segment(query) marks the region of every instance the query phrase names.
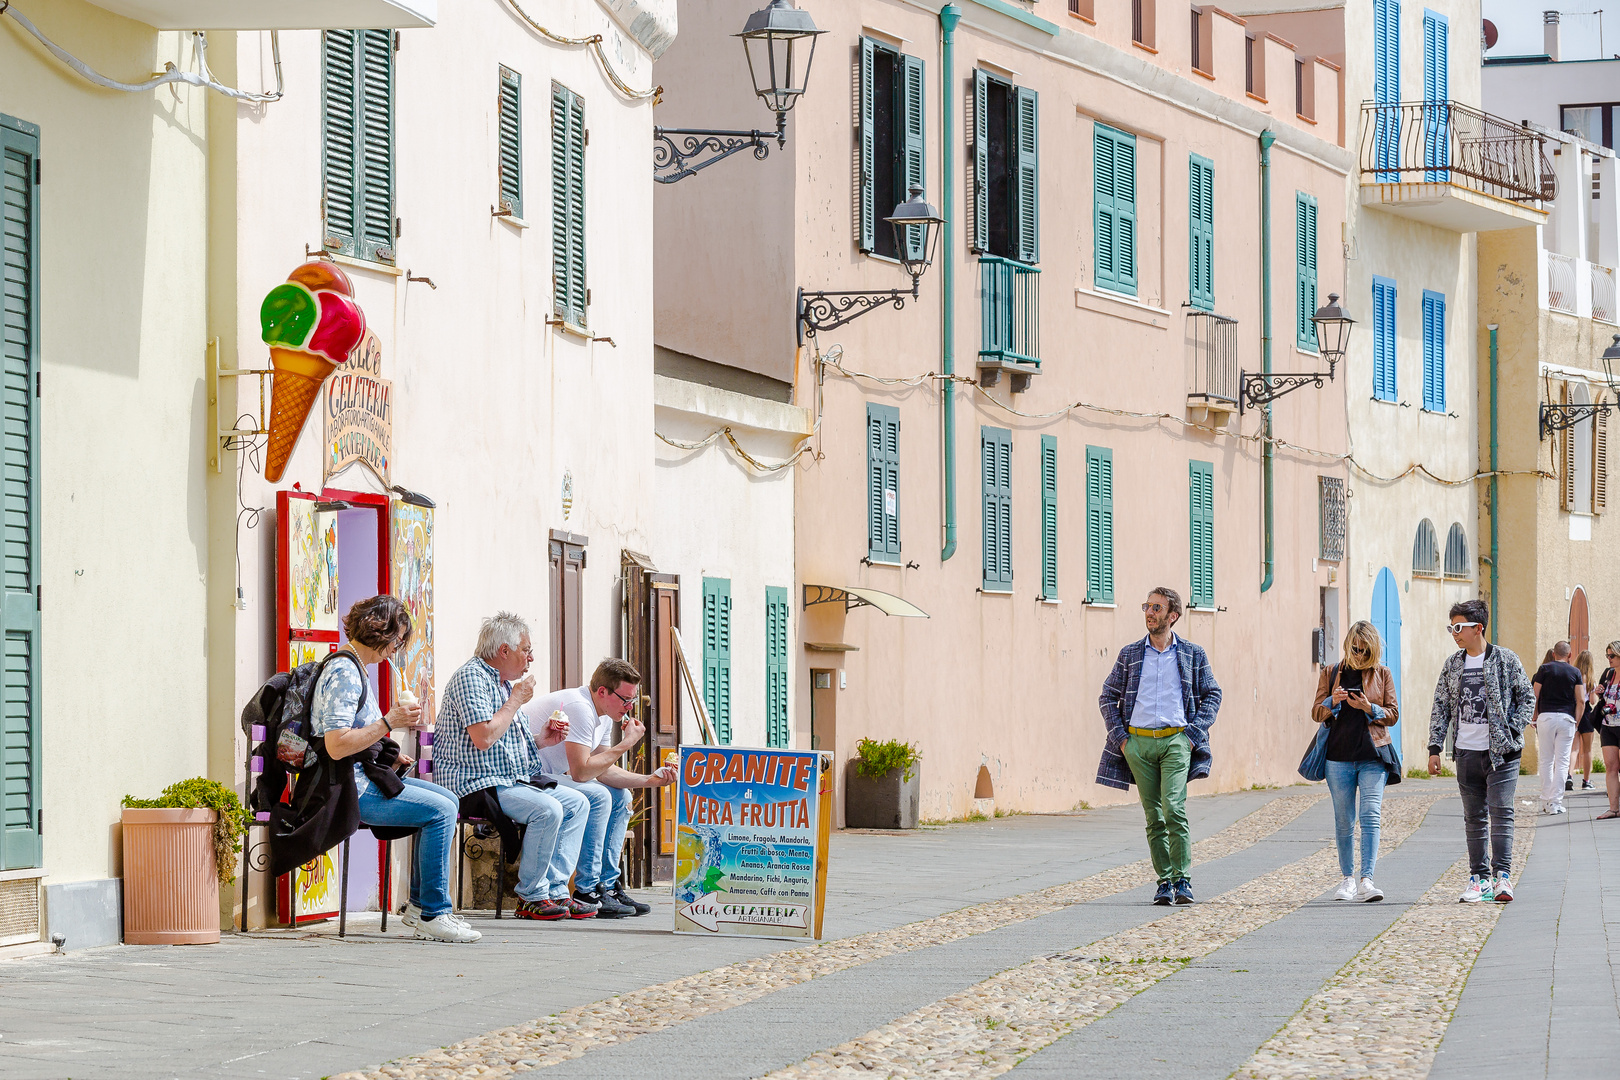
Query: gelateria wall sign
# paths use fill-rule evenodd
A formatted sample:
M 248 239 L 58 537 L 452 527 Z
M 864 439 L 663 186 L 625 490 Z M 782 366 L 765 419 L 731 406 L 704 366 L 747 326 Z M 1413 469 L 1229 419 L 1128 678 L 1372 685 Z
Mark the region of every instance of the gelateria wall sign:
M 391 485 L 392 440 L 392 383 L 381 378 L 382 348 L 375 333 L 368 333 L 358 349 L 326 381 L 323 408 L 323 482 L 357 461 L 365 465 L 387 486 Z

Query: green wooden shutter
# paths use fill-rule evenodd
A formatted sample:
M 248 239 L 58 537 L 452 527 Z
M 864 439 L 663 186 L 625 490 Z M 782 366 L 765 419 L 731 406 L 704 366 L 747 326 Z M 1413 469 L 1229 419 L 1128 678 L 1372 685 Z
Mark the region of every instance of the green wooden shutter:
M 0 670 L 0 870 L 42 866 L 40 826 L 40 572 L 37 398 L 40 317 L 38 146 L 38 127 L 0 115 L 0 316 L 0 517 L 0 629 L 4 638 L 3 666 Z
M 899 563 L 901 552 L 899 521 L 899 468 L 898 439 L 900 423 L 897 407 L 868 403 L 867 417 L 869 536 L 869 558 L 878 562 Z
M 1094 603 L 1114 603 L 1113 462 L 1111 448 L 1086 446 L 1086 547 L 1087 599 Z
M 328 251 L 374 261 L 392 261 L 395 253 L 393 109 L 394 73 L 393 30 L 334 30 L 324 32 L 322 96 L 324 243 Z
M 521 154 L 522 146 L 521 97 L 521 75 L 503 66 L 499 70 L 498 155 L 500 208 L 519 218 L 523 217 Z
M 790 743 L 788 719 L 788 696 L 789 680 L 787 663 L 789 607 L 787 587 L 766 586 L 766 746 L 773 748 L 787 748 Z
M 1137 290 L 1135 176 L 1135 136 L 1097 123 L 1094 127 L 1094 199 L 1096 283 L 1101 287 L 1134 295 Z
M 1195 608 L 1214 608 L 1213 497 L 1213 465 L 1209 462 L 1193 460 L 1189 462 L 1189 512 L 1190 580 L 1189 605 Z
M 1007 591 L 1011 589 L 1013 577 L 1011 554 L 1011 433 L 1009 429 L 981 426 L 984 564 L 982 585 L 986 591 Z
M 1015 106 L 1014 110 L 1015 200 L 1017 237 L 1015 249 L 1019 261 L 1032 265 L 1039 261 L 1039 155 L 1038 92 L 1019 86 L 1014 89 Z
M 704 577 L 702 581 L 703 599 L 703 647 L 704 699 L 716 737 L 721 745 L 729 745 L 732 737 L 731 720 L 731 579 Z
M 1190 158 L 1189 174 L 1189 298 L 1192 305 L 1203 310 L 1213 310 L 1213 239 L 1214 225 L 1213 202 L 1213 163 L 1209 160 L 1193 154 Z
M 875 137 L 875 101 L 874 78 L 875 55 L 879 44 L 864 35 L 859 42 L 859 170 L 858 249 L 864 252 L 874 251 L 876 246 Z
M 902 99 L 900 114 L 900 165 L 907 192 L 913 187 L 926 188 L 925 108 L 925 75 L 923 59 L 902 54 L 900 71 Z M 902 255 L 909 259 L 921 259 L 924 255 L 925 228 L 918 226 L 908 226 L 902 235 Z
M 360 30 L 361 156 L 359 171 L 361 182 L 361 214 L 360 259 L 393 261 L 395 248 L 394 181 L 394 32 L 390 30 Z
M 583 98 L 560 84 L 552 83 L 552 160 L 553 284 L 555 315 L 572 325 L 584 328 L 587 324 L 586 254 L 585 249 L 585 147 L 586 137 Z
M 1058 598 L 1057 509 L 1057 438 L 1052 435 L 1042 435 L 1040 469 L 1041 497 L 1041 595 L 1044 600 Z
M 356 43 L 360 30 L 331 30 L 324 32 L 322 46 L 323 73 L 322 92 L 322 157 L 325 246 L 327 250 L 352 256 L 357 255 L 359 182 L 356 170 L 359 81 L 357 77 Z
M 981 69 L 974 69 L 972 79 L 973 111 L 973 137 L 972 166 L 973 174 L 971 251 L 982 254 L 988 250 L 989 217 L 988 184 L 989 151 L 988 140 L 987 105 L 988 76 Z
M 1296 216 L 1297 342 L 1300 349 L 1317 352 L 1318 346 L 1313 318 L 1317 308 L 1317 199 L 1302 192 L 1296 192 Z

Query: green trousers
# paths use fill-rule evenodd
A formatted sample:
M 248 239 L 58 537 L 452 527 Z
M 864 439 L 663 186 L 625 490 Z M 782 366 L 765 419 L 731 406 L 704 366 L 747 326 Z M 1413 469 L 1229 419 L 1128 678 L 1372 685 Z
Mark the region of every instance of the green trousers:
M 1151 861 L 1159 881 L 1171 881 L 1189 876 L 1191 856 L 1188 822 L 1185 807 L 1187 784 L 1191 758 L 1191 743 L 1185 732 L 1161 738 L 1129 735 L 1122 752 L 1131 769 L 1145 814 Z

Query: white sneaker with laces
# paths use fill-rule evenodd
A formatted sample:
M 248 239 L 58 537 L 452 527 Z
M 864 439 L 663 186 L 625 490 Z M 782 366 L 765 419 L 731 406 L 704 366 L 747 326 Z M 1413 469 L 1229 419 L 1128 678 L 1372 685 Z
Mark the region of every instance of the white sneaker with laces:
M 1471 875 L 1467 886 L 1458 900 L 1463 903 L 1476 903 L 1484 899 L 1490 898 L 1491 886 L 1489 880 L 1476 875 Z
M 1356 891 L 1356 879 L 1351 876 L 1346 876 L 1339 887 L 1335 891 L 1332 898 L 1336 901 L 1349 901 L 1355 899 Z
M 1493 883 L 1493 899 L 1497 902 L 1511 902 L 1514 898 L 1511 882 L 1506 872 L 1499 872 L 1496 876 Z
M 400 913 L 400 920 L 403 925 L 414 929 L 422 920 L 421 910 L 417 905 L 408 902 Z M 442 916 L 461 926 L 470 927 L 470 923 L 464 918 L 451 911 Z
M 481 933 L 454 920 L 450 913 L 432 919 L 419 919 L 414 929 L 414 936 L 419 939 L 430 940 L 452 943 L 472 943 L 481 939 Z
M 1360 886 L 1357 895 L 1357 899 L 1364 902 L 1376 902 L 1384 900 L 1384 893 L 1376 885 L 1370 877 L 1363 877 L 1360 882 Z

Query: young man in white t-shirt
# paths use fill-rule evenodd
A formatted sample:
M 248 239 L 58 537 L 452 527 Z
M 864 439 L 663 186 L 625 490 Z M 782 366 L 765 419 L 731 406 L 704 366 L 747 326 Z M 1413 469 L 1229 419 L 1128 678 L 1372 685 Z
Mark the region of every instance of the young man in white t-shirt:
M 560 710 L 568 720 L 567 740 L 538 751 L 544 773 L 588 798 L 590 805 L 589 816 L 574 877 L 574 898 L 584 903 L 598 905 L 597 918 L 618 918 L 646 914 L 651 908 L 627 895 L 620 879 L 620 861 L 632 805 L 631 789 L 663 786 L 673 782 L 677 771 L 668 765 L 650 774 L 632 773 L 615 763 L 640 743 L 646 729 L 633 715 L 641 676 L 635 667 L 622 659 L 611 658 L 601 661 L 587 686 L 559 690 L 543 697 L 532 711 L 533 723 L 543 724 Z M 621 723 L 622 737 L 618 743 L 610 742 L 614 722 Z
M 1448 630 L 1460 649 L 1442 664 L 1431 713 L 1428 766 L 1431 776 L 1440 774 L 1442 749 L 1450 737 L 1463 810 L 1471 878 L 1459 900 L 1469 903 L 1485 900 L 1511 901 L 1514 895 L 1510 878 L 1514 821 L 1514 798 L 1523 745 L 1523 732 L 1535 713 L 1535 693 L 1518 657 L 1512 651 L 1485 641 L 1490 609 L 1482 600 L 1471 600 L 1452 605 Z

